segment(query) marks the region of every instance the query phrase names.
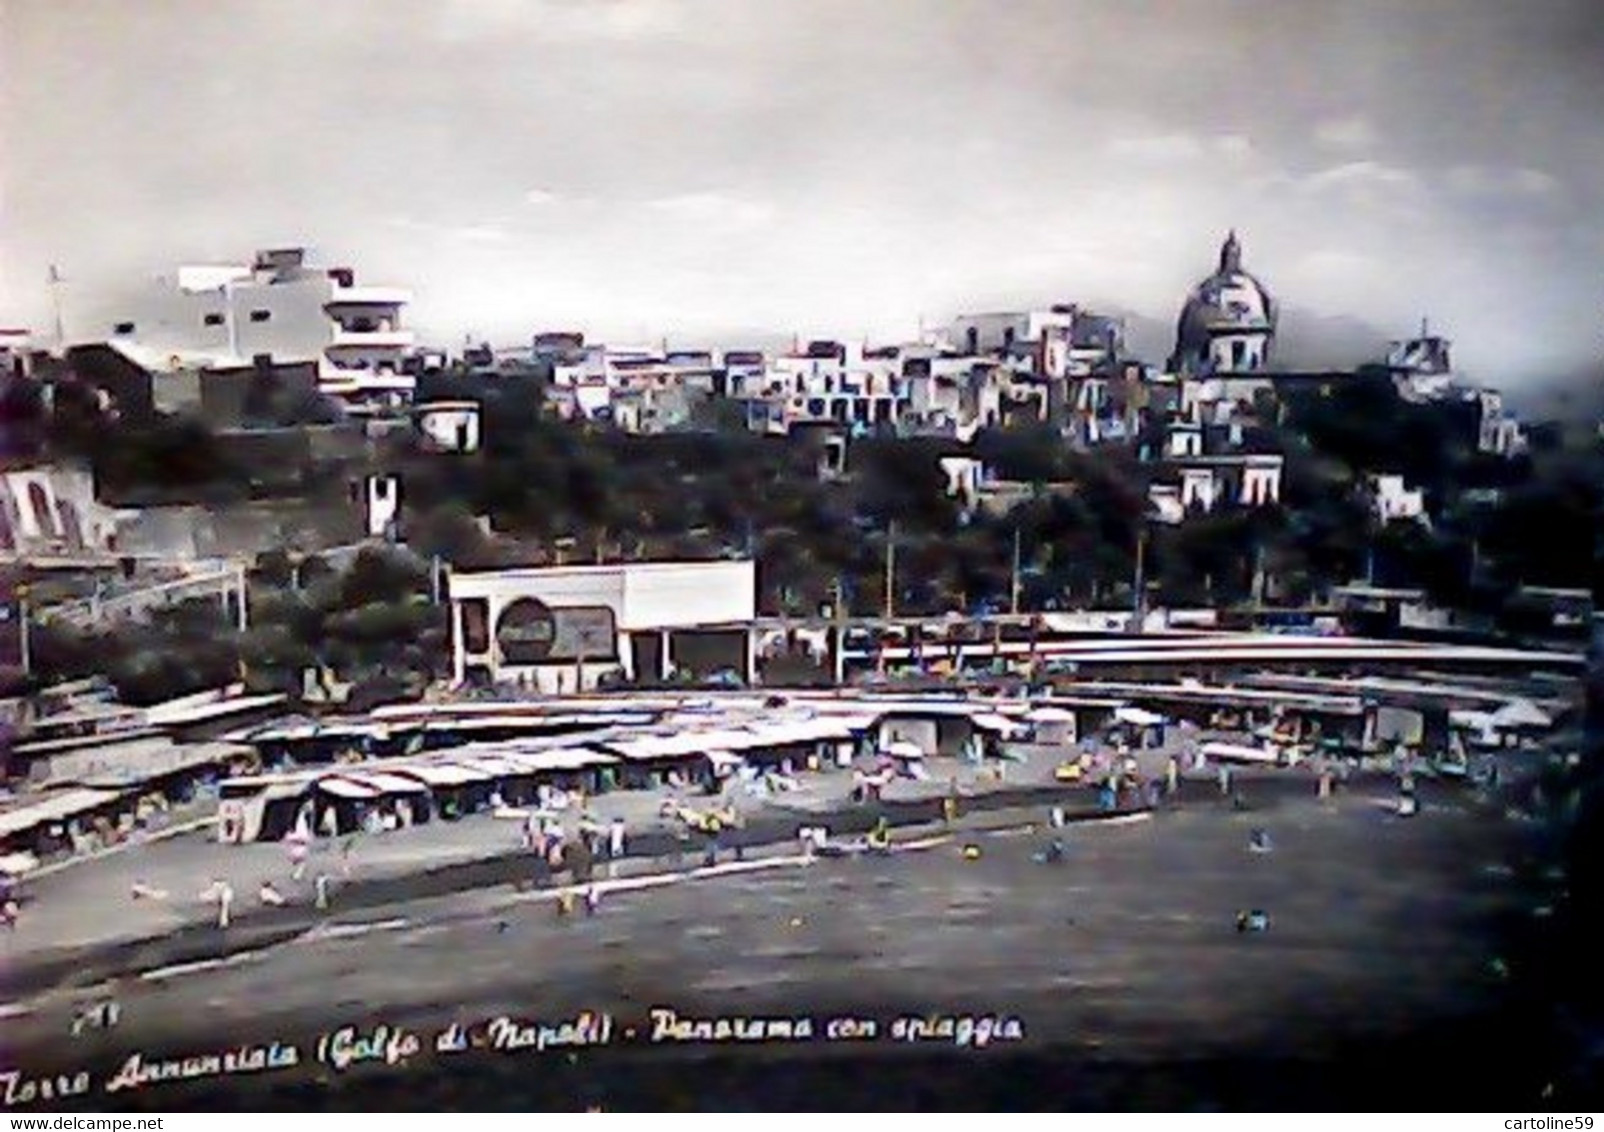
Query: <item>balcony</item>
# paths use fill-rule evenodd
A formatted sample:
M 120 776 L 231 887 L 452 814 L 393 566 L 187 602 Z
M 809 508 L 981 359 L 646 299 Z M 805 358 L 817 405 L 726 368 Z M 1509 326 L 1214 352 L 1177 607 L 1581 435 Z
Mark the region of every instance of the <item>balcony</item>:
M 327 306 L 376 306 L 399 307 L 411 303 L 411 293 L 404 288 L 354 285 L 346 288 L 336 283 L 331 291 Z
M 332 333 L 331 348 L 405 349 L 414 346 L 415 336 L 412 331 L 391 326 L 377 325 L 370 329 L 354 329 L 335 322 L 331 324 Z

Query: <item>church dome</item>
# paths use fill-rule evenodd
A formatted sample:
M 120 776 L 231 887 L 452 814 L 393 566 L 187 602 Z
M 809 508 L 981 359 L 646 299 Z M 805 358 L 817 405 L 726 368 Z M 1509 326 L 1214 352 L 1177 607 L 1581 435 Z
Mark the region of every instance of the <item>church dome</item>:
M 1269 340 L 1274 335 L 1277 313 L 1274 301 L 1261 282 L 1241 267 L 1241 244 L 1233 230 L 1222 245 L 1217 270 L 1198 284 L 1188 296 L 1178 323 L 1175 355 L 1171 368 L 1200 372 L 1218 367 L 1218 352 L 1211 348 L 1213 341 L 1224 337 L 1258 343 L 1261 349 L 1248 353 L 1257 360 L 1250 368 L 1261 368 L 1266 360 Z

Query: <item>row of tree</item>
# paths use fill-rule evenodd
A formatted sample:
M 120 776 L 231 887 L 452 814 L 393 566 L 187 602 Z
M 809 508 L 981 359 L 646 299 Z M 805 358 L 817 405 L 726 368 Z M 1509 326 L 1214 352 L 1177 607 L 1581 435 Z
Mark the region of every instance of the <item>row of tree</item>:
M 522 561 L 575 561 L 752 555 L 758 558 L 763 612 L 812 613 L 839 593 L 854 614 L 883 610 L 889 572 L 897 612 L 930 615 L 955 610 L 1076 608 L 1131 603 L 1139 553 L 1152 600 L 1175 606 L 1300 600 L 1332 584 L 1367 577 L 1380 584 L 1420 586 L 1454 605 L 1496 608 L 1518 584 L 1590 586 L 1604 463 L 1596 446 L 1552 447 L 1514 461 L 1481 454 L 1460 407 L 1409 405 L 1382 382 L 1357 381 L 1332 391 L 1293 395 L 1281 408 L 1275 441 L 1286 458 L 1281 506 L 1199 516 L 1170 528 L 1147 515 L 1147 488 L 1155 467 L 1116 447 L 1076 452 L 1046 427 L 990 431 L 967 448 L 936 440 L 855 440 L 845 478 L 821 477 L 815 446 L 734 430 L 643 436 L 500 412 L 487 418 L 485 448 L 469 457 L 391 451 L 384 467 L 402 474 L 408 517 L 404 534 L 414 554 L 366 552 L 346 574 L 281 554 L 265 555 L 253 577 L 249 631 L 220 632 L 214 605 L 180 610 L 110 637 L 48 633 L 35 652 L 40 667 L 63 674 L 105 668 L 135 696 L 219 683 L 243 670 L 253 682 L 292 687 L 305 667 L 328 666 L 347 678 L 415 682 L 433 675 L 445 654 L 445 618 L 430 599 L 429 556 L 465 567 Z M 104 483 L 194 485 L 225 499 L 251 490 L 226 441 L 189 422 L 116 430 L 83 416 L 69 419 L 66 439 L 92 455 Z M 942 456 L 977 456 L 1004 479 L 1038 485 L 1004 515 L 969 509 L 949 492 Z M 1377 524 L 1364 491 L 1368 475 L 1392 471 L 1427 489 L 1433 522 Z

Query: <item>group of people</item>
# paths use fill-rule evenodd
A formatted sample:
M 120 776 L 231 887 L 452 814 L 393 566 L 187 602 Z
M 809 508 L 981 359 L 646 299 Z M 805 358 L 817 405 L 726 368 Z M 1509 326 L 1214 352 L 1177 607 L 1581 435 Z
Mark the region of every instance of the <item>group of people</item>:
M 620 817 L 605 823 L 587 810 L 580 812 L 575 833 L 571 836 L 560 819 L 548 812 L 534 810 L 525 815 L 520 826 L 520 846 L 535 860 L 535 883 L 546 884 L 559 872 L 569 871 L 575 882 L 589 884 L 596 861 L 611 863 L 624 857 L 627 847 L 626 824 Z M 560 893 L 560 912 L 562 901 L 571 901 L 572 893 Z M 594 900 L 587 896 L 587 911 L 594 911 Z

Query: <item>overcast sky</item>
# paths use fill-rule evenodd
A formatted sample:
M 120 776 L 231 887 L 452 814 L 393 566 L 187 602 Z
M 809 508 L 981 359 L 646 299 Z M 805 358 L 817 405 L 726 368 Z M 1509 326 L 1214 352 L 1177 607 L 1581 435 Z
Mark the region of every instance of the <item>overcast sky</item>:
M 303 243 L 369 281 L 414 287 L 413 325 L 450 345 L 468 331 L 510 344 L 541 328 L 577 327 L 613 339 L 760 331 L 900 336 L 957 311 L 1054 300 L 1102 303 L 1172 320 L 1188 288 L 1211 267 L 1225 229 L 1240 229 L 1247 263 L 1286 306 L 1362 318 L 1390 333 L 1409 332 L 1424 314 L 1457 342 L 1461 369 L 1495 383 L 1600 365 L 1604 342 L 1604 36 L 1597 0 L 1193 1 L 972 0 L 0 0 L 0 321 L 48 327 L 47 265 L 62 267 L 70 336 L 93 334 L 105 301 L 185 262 L 238 261 L 259 246 Z

